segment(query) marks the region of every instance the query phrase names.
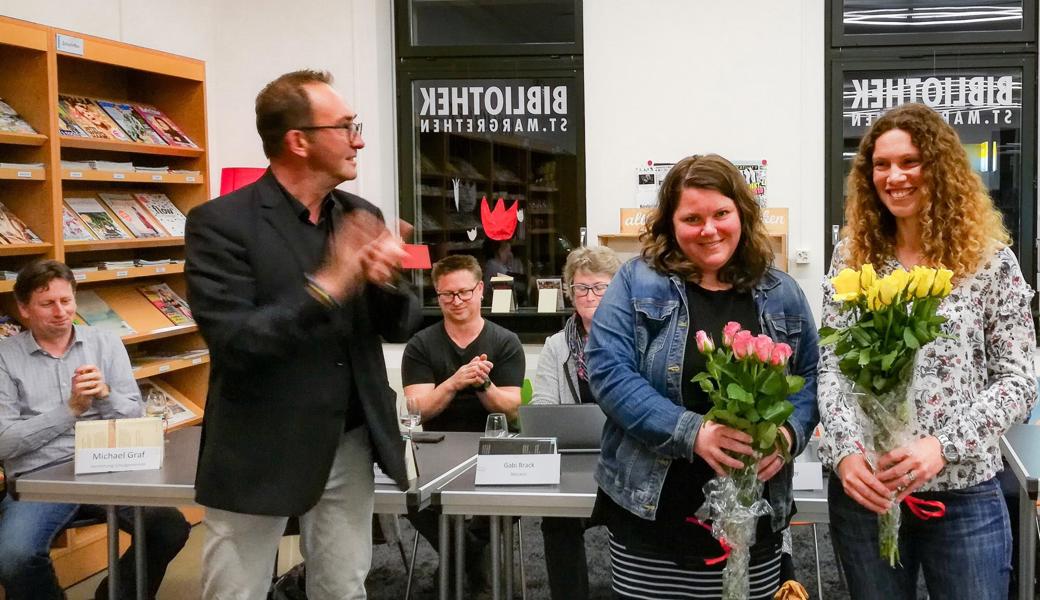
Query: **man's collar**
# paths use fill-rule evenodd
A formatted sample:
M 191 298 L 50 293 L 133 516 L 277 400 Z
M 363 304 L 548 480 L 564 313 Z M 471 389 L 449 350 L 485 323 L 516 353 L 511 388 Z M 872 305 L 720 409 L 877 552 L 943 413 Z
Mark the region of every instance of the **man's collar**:
M 51 355 L 40 346 L 31 330 L 27 329 L 20 341 L 22 349 L 25 353 L 30 355 L 37 352 L 49 355 Z M 72 341 L 66 348 L 62 355 L 63 356 L 75 345 L 82 344 L 82 334 L 80 336 L 79 325 L 72 324 Z
M 278 188 L 282 193 L 288 202 L 293 213 L 302 221 L 310 223 L 310 210 L 286 188 L 272 174 L 272 178 Z M 331 190 L 321 201 L 320 215 L 320 219 L 328 218 L 334 202 Z

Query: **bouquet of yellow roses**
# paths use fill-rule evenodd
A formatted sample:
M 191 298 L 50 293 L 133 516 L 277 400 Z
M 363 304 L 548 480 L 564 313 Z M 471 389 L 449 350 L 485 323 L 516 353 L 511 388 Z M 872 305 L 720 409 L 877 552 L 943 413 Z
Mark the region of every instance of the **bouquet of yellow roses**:
M 943 335 L 940 329 L 947 319 L 936 314 L 940 303 L 951 292 L 953 272 L 947 269 L 916 266 L 911 270 L 896 269 L 880 279 L 869 262 L 858 271 L 846 268 L 831 279 L 835 292 L 832 299 L 841 303 L 841 311 L 851 314 L 851 324 L 841 328 L 823 327 L 820 331 L 820 345 L 834 345 L 840 371 L 854 386 L 847 395 L 863 413 L 869 461 L 877 469 L 877 458 L 907 442 L 913 412 L 907 391 L 917 350 Z M 881 556 L 894 566 L 899 562 L 898 533 L 900 521 L 900 507 L 895 505 L 879 518 L 879 541 Z

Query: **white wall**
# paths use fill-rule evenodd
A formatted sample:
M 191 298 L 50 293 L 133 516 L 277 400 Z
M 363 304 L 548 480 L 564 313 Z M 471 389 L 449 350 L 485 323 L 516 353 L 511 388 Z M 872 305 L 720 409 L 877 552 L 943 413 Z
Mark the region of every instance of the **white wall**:
M 634 169 L 650 160 L 669 163 L 690 154 L 712 152 L 734 159 L 768 159 L 768 205 L 790 208 L 789 250 L 810 249 L 811 264 L 791 265 L 790 272 L 804 288 L 817 315 L 821 303 L 820 280 L 824 272 L 823 255 L 824 160 L 824 0 L 737 0 L 726 2 L 671 0 L 637 3 L 626 0 L 597 0 L 584 2 L 586 161 L 589 238 L 619 230 L 618 208 L 634 206 Z
M 253 106 L 255 95 L 267 82 L 282 73 L 299 68 L 327 69 L 335 75 L 335 86 L 359 114 L 365 126 L 367 147 L 360 155 L 361 178 L 342 187 L 361 194 L 381 206 L 388 216 L 397 215 L 394 137 L 392 15 L 389 0 L 299 0 L 289 3 L 276 0 L 83 0 L 0 0 L 0 15 L 17 18 L 201 59 L 207 63 L 207 105 L 211 192 L 218 194 L 220 168 L 231 166 L 267 166 L 255 128 Z
M 633 170 L 647 160 L 672 161 L 694 152 L 716 152 L 734 159 L 768 159 L 769 205 L 791 208 L 789 250 L 809 249 L 812 263 L 790 267 L 816 311 L 821 303 L 819 282 L 823 273 L 824 139 L 824 0 L 736 0 L 729 2 L 670 0 L 636 3 L 626 0 L 597 0 L 584 2 L 587 199 L 590 236 L 618 231 L 618 208 L 633 205 Z M 297 0 L 288 4 L 279 0 L 36 0 L 0 0 L 1 14 L 195 57 L 206 61 L 212 193 L 217 194 L 221 167 L 266 165 L 254 127 L 253 98 L 262 86 L 280 73 L 302 67 L 326 68 L 336 75 L 336 85 L 364 121 L 367 147 L 362 153 L 360 179 L 344 185 L 380 205 L 389 218 L 397 214 L 392 23 L 391 0 Z

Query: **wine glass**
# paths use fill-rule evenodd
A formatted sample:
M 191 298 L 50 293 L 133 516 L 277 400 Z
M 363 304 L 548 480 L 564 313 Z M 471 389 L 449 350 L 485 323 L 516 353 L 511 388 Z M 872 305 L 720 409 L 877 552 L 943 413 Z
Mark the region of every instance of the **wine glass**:
M 506 416 L 504 413 L 492 413 L 487 416 L 484 436 L 487 437 L 497 438 L 506 436 L 508 431 Z
M 413 431 L 421 422 L 421 411 L 418 398 L 405 396 L 403 402 L 399 403 L 398 408 L 399 423 L 404 428 L 404 432 L 402 436 L 405 440 L 411 440 Z
M 145 415 L 151 417 L 157 417 L 162 419 L 164 437 L 168 427 L 168 409 L 165 395 L 162 391 L 153 388 L 147 393 L 145 401 Z

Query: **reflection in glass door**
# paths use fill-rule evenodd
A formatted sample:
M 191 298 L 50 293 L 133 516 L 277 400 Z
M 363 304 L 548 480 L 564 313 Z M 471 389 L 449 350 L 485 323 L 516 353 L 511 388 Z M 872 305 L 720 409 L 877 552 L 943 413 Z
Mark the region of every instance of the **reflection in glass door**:
M 1032 75 L 1036 66 L 1022 67 L 1028 60 L 990 59 L 990 66 L 971 66 L 977 59 L 951 57 L 944 60 L 957 65 L 945 67 L 930 60 L 927 68 L 904 61 L 905 69 L 871 68 L 862 62 L 844 61 L 835 68 L 833 82 L 835 92 L 840 88 L 842 111 L 832 113 L 832 118 L 840 116 L 840 126 L 832 121 L 829 166 L 831 198 L 829 226 L 842 223 L 846 179 L 861 138 L 875 120 L 888 109 L 906 102 L 920 102 L 938 111 L 955 129 L 974 169 L 987 187 L 1013 238 L 1013 247 L 1027 277 L 1035 285 L 1033 238 L 1035 234 L 1033 176 L 1035 157 L 1035 129 L 1036 109 L 1032 91 Z M 1006 66 L 994 66 L 1000 62 L 1011 63 Z M 896 61 L 885 61 L 889 67 Z

